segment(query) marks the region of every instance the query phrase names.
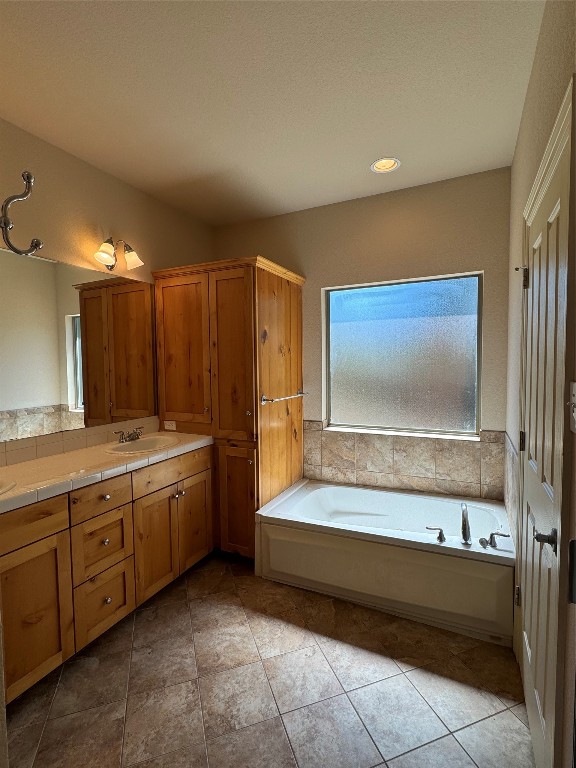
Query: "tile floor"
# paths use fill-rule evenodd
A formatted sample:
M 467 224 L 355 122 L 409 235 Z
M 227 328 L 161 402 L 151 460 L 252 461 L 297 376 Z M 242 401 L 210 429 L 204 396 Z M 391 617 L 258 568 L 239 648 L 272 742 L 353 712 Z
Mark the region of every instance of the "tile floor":
M 518 668 L 510 650 L 399 618 L 367 608 L 258 579 L 244 562 L 215 556 L 189 572 L 8 707 L 10 768 L 105 768 L 134 766 L 141 768 L 388 768 L 527 768 L 534 765 Z

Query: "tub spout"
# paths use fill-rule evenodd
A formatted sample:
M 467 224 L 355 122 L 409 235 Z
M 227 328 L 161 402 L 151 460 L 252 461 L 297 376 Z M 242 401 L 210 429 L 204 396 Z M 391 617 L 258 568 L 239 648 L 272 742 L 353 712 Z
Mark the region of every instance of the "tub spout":
M 471 535 L 467 505 L 465 503 L 461 503 L 461 509 L 462 515 L 461 522 L 462 544 L 469 545 L 471 544 Z

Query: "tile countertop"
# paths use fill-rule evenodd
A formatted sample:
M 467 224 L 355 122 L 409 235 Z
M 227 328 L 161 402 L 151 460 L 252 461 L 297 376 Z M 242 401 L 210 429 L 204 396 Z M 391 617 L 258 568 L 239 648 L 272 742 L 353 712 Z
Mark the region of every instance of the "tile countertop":
M 118 443 L 108 443 L 0 468 L 0 485 L 15 483 L 14 487 L 0 494 L 0 514 L 40 501 L 119 475 L 213 444 L 213 438 L 209 436 L 171 432 L 146 433 L 145 438 L 156 436 L 176 438 L 170 445 L 148 453 L 133 455 L 112 455 L 106 451 Z

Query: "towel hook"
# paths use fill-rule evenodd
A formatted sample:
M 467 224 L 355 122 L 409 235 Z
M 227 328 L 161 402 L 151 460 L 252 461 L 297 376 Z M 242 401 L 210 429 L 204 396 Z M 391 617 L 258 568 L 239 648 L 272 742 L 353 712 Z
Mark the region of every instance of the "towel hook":
M 11 241 L 8 233 L 13 227 L 13 223 L 9 216 L 9 208 L 14 202 L 26 200 L 31 194 L 34 181 L 34 177 L 29 171 L 23 171 L 22 176 L 25 183 L 25 191 L 21 194 L 8 197 L 4 202 L 1 209 L 0 222 L 0 226 L 5 244 L 11 251 L 19 255 L 26 256 L 32 256 L 43 247 L 42 241 L 35 238 L 31 241 L 29 248 L 24 250 L 17 248 Z

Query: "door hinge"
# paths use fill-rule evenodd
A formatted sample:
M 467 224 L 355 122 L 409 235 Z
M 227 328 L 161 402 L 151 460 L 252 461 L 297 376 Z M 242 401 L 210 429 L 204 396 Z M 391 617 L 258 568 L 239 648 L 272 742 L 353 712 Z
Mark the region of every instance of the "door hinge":
M 525 431 L 520 431 L 519 438 L 519 450 L 520 452 L 525 451 L 526 443 L 526 435 Z
M 523 266 L 521 267 L 515 267 L 515 271 L 519 272 L 520 270 L 522 273 L 522 289 L 529 289 L 529 270 L 528 266 Z
M 520 585 L 516 585 L 515 588 L 515 593 L 514 602 L 515 606 L 519 607 L 521 604 L 521 589 Z

